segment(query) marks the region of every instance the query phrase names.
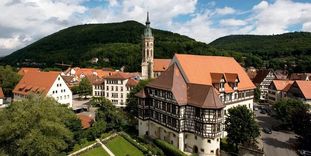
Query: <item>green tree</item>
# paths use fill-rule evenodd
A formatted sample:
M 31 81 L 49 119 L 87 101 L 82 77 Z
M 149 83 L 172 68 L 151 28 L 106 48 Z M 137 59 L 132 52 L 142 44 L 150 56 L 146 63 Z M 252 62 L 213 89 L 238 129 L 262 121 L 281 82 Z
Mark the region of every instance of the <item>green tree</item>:
M 32 155 L 36 156 L 47 155 L 60 155 L 63 151 L 67 149 L 69 144 L 73 141 L 73 135 L 67 123 L 77 119 L 76 115 L 69 109 L 66 106 L 58 104 L 54 99 L 37 96 L 32 96 L 25 100 L 15 102 L 8 107 L 0 111 L 0 145 L 7 154 L 12 155 Z
M 232 145 L 238 150 L 238 145 L 243 144 L 245 145 L 250 143 L 254 143 L 255 139 L 260 135 L 259 128 L 259 127 L 254 118 L 253 113 L 253 112 L 249 110 L 246 106 L 238 106 L 228 110 L 228 117 L 226 118 L 225 125 L 225 129 L 228 134 L 227 137 L 228 143 Z
M 117 109 L 111 102 L 111 101 L 103 97 L 98 97 L 100 98 L 94 98 L 91 100 L 91 104 L 96 107 L 98 107 L 97 111 L 96 112 L 96 121 L 103 121 L 106 123 L 106 127 L 107 131 L 115 130 L 118 131 L 122 130 L 128 126 L 127 118 L 125 114 L 121 109 Z
M 257 103 L 260 99 L 260 90 L 257 86 L 256 89 L 254 91 L 254 99 Z
M 292 122 L 296 119 L 293 118 L 295 113 L 300 112 L 306 111 L 309 109 L 309 105 L 303 103 L 302 101 L 294 99 L 284 99 L 275 103 L 273 106 L 276 112 L 276 117 L 281 120 L 284 124 L 289 126 L 292 128 L 293 124 L 297 124 L 295 123 Z
M 81 82 L 79 84 L 78 88 L 79 96 L 84 96 L 86 98 L 87 95 L 91 95 L 92 93 L 92 85 L 90 81 L 86 78 L 82 78 Z
M 12 91 L 21 78 L 21 76 L 17 74 L 17 72 L 10 66 L 0 66 L 0 87 L 2 87 L 5 95 L 8 96 L 12 96 Z
M 134 95 L 137 93 L 145 87 L 151 80 L 149 79 L 147 80 L 140 80 L 140 81 L 137 86 L 134 87 L 130 92 L 127 98 L 127 104 L 125 110 L 129 114 L 134 116 L 135 118 L 138 114 L 138 100 L 136 96 Z

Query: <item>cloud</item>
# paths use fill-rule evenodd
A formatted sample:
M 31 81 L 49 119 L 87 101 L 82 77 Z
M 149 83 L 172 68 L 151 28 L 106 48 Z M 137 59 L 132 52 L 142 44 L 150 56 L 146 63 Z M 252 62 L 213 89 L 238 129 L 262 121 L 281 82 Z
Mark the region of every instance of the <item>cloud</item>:
M 309 3 L 294 2 L 289 0 L 277 0 L 275 3 L 271 4 L 267 4 L 266 0 L 259 3 L 259 4 L 253 7 L 253 16 L 252 18 L 253 22 L 256 26 L 256 29 L 251 33 L 260 34 L 277 34 L 281 33 L 288 32 L 289 27 L 293 25 L 300 24 L 305 25 L 305 27 L 309 27 L 304 23 L 311 21 L 311 4 Z
M 220 25 L 225 26 L 243 26 L 247 24 L 247 22 L 243 20 L 234 19 L 230 18 L 232 19 L 224 19 L 219 21 Z
M 216 14 L 223 15 L 233 14 L 237 12 L 236 11 L 234 8 L 228 7 L 227 6 L 223 8 L 217 8 L 215 12 Z
M 1 52 L 0 55 L 5 55 L 7 52 L 11 52 L 36 40 L 37 39 L 54 32 L 71 25 L 75 24 L 79 22 L 77 14 L 82 14 L 86 11 L 86 7 L 81 4 L 85 1 L 79 0 L 42 0 L 38 1 L 34 0 L 0 0 L 0 8 L 1 12 L 0 17 L 0 48 Z
M 198 0 L 166 0 L 160 2 L 156 0 L 57 0 L 0 0 L 0 56 L 6 54 L 33 42 L 47 35 L 67 27 L 79 24 L 117 22 L 128 20 L 135 20 L 144 23 L 146 19 L 146 12 L 150 11 L 151 27 L 180 33 L 191 37 L 197 40 L 208 43 L 220 37 L 232 34 L 276 34 L 290 31 L 291 26 L 299 26 L 304 31 L 311 31 L 311 3 L 295 2 L 291 0 L 277 0 L 273 1 L 263 0 L 247 9 L 235 8 L 228 6 L 217 8 L 219 1 L 210 1 L 202 5 Z M 96 1 L 97 7 L 85 5 L 92 1 Z

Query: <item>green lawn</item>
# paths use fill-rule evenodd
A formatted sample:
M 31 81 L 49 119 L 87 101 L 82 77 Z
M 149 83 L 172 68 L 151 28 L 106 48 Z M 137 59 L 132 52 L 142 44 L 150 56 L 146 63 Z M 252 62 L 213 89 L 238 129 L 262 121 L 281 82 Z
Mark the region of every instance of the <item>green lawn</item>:
M 129 142 L 122 137 L 121 136 L 117 136 L 111 140 L 110 139 L 106 145 L 116 156 L 128 156 L 126 155 L 133 156 L 143 156 L 143 153 Z
M 81 156 L 109 156 L 109 154 L 101 147 L 96 147 L 82 154 Z

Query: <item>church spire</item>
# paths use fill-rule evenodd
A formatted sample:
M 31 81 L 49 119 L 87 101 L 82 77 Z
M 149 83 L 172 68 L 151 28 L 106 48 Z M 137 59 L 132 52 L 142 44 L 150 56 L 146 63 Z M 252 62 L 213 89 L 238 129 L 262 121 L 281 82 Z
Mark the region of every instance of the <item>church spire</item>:
M 149 12 L 147 12 L 146 28 L 145 29 L 144 33 L 144 37 L 152 37 L 152 32 L 150 26 L 149 16 Z
M 150 25 L 149 16 L 149 12 L 147 12 L 147 16 L 146 25 Z

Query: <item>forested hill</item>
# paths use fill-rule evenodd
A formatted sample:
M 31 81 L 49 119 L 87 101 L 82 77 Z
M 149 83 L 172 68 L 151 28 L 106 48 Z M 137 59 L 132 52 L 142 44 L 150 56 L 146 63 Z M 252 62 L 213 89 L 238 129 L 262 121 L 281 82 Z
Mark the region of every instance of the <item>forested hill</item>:
M 67 28 L 43 38 L 32 44 L 23 48 L 0 60 L 0 64 L 10 64 L 16 66 L 29 66 L 50 67 L 55 67 L 57 63 L 63 63 L 75 66 L 88 67 L 109 67 L 118 68 L 125 66 L 126 71 L 140 71 L 142 34 L 145 27 L 143 24 L 133 21 L 126 21 L 119 23 L 95 24 L 80 25 Z M 237 61 L 246 66 L 254 66 L 258 68 L 263 67 L 277 69 L 287 68 L 291 71 L 302 72 L 311 72 L 311 33 L 304 32 L 286 33 L 287 34 L 265 36 L 259 35 L 233 35 L 220 38 L 209 44 L 198 42 L 186 36 L 171 32 L 156 29 L 152 29 L 155 39 L 155 58 L 172 58 L 175 53 L 184 53 L 210 55 L 218 55 L 233 56 Z M 99 58 L 96 64 L 91 63 L 92 58 Z
M 16 65 L 36 65 L 50 67 L 55 65 L 55 63 L 61 63 L 70 64 L 78 66 L 87 66 L 110 67 L 119 68 L 124 65 L 128 71 L 137 71 L 140 69 L 141 57 L 141 52 L 142 34 L 145 27 L 143 24 L 133 21 L 126 21 L 120 23 L 98 24 L 90 24 L 74 26 L 60 31 L 43 38 L 32 44 L 13 53 L 2 60 L 2 63 Z M 160 58 L 172 58 L 175 52 L 182 53 L 206 54 L 213 55 L 211 52 L 216 50 L 211 49 L 207 44 L 195 41 L 194 39 L 171 32 L 154 29 L 152 29 L 155 39 L 155 57 Z M 90 61 L 93 58 L 98 58 L 99 60 L 97 64 L 91 64 Z
M 297 71 L 304 71 L 311 72 L 311 65 L 309 65 L 311 61 L 311 32 L 294 32 L 292 33 L 288 33 L 277 35 L 233 35 L 227 36 L 217 39 L 209 44 L 211 46 L 220 50 L 230 50 L 251 54 L 262 61 L 257 62 L 262 65 L 274 68 L 283 68 L 285 64 L 289 68 L 293 68 Z

